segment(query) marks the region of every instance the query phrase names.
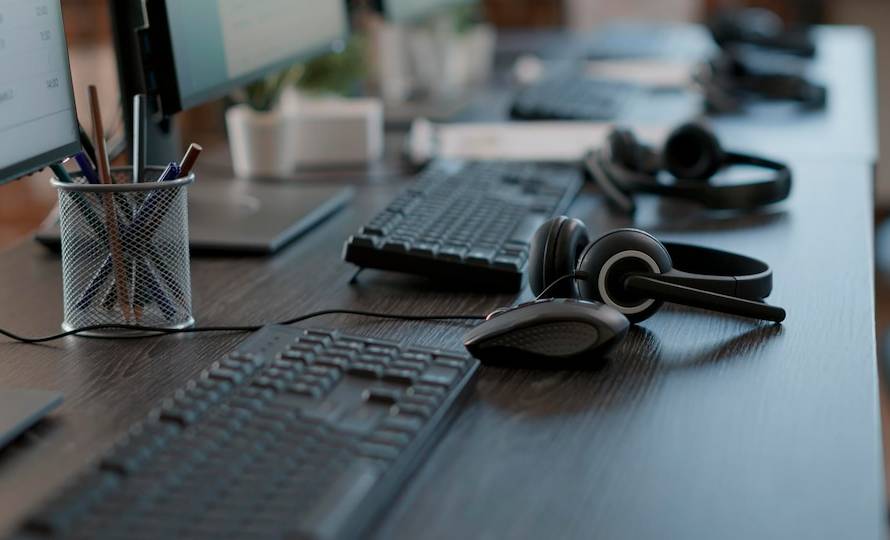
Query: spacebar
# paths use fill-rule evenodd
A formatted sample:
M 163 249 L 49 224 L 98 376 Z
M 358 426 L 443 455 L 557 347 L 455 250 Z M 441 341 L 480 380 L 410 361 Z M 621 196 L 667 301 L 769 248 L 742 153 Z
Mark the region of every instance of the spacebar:
M 344 537 L 343 527 L 347 525 L 352 515 L 359 507 L 380 476 L 380 469 L 367 462 L 357 461 L 344 470 L 324 492 L 292 534 L 287 537 L 299 540 L 331 540 Z
M 529 243 L 537 229 L 546 221 L 546 217 L 542 214 L 529 214 L 523 218 L 508 238 L 508 242 L 521 243 Z

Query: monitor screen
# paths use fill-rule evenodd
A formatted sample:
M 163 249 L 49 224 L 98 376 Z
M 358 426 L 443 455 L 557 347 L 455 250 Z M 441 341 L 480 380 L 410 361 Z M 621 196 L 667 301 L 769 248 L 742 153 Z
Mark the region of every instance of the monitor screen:
M 0 2 L 0 183 L 25 175 L 74 153 L 79 149 L 78 129 L 64 28 L 59 0 L 11 0 Z
M 409 21 L 429 16 L 448 7 L 475 3 L 474 0 L 381 0 L 383 12 L 389 19 L 396 21 Z
M 175 77 L 176 104 L 161 94 L 165 112 L 187 109 L 226 94 L 257 79 L 312 56 L 329 50 L 348 34 L 348 21 L 345 0 L 153 0 L 147 5 L 152 36 L 158 36 L 156 25 L 161 27 L 169 43 L 169 49 L 175 69 L 172 74 L 159 70 L 155 77 Z

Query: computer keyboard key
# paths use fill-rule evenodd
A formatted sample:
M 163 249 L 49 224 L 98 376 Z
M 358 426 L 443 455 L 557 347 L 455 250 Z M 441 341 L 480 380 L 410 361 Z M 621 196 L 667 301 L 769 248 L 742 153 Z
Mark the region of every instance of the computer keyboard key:
M 237 385 L 241 383 L 244 379 L 244 376 L 240 373 L 236 371 L 219 367 L 209 370 L 208 375 L 209 378 L 225 381 Z
M 489 265 L 494 257 L 495 251 L 494 249 L 477 248 L 468 252 L 465 258 L 468 263 L 475 264 Z
M 407 394 L 410 395 L 418 394 L 423 395 L 430 395 L 439 398 L 443 397 L 447 392 L 447 388 L 438 385 L 434 385 L 419 383 L 414 385 L 408 390 Z
M 395 405 L 397 413 L 400 415 L 417 416 L 427 420 L 432 414 L 433 408 L 423 404 L 407 402 L 402 402 L 396 405 Z
M 510 257 L 500 256 L 493 259 L 493 266 L 496 268 L 519 272 L 522 268 L 523 262 L 519 257 Z
M 432 257 L 438 253 L 439 245 L 435 243 L 421 241 L 414 243 L 411 249 L 411 252 L 416 255 Z
M 363 396 L 367 401 L 390 405 L 397 403 L 404 393 L 401 390 L 389 388 L 373 388 L 373 387 L 366 390 Z
M 410 248 L 408 242 L 395 240 L 388 240 L 383 244 L 382 249 L 386 251 L 395 252 L 401 253 L 408 252 Z
M 346 373 L 350 375 L 363 378 L 376 379 L 380 378 L 384 371 L 378 366 L 371 364 L 355 363 L 346 369 Z
M 380 430 L 375 432 L 368 438 L 368 442 L 385 445 L 398 448 L 402 448 L 408 445 L 411 441 L 411 436 L 401 431 Z
M 345 371 L 350 366 L 350 360 L 342 356 L 321 356 L 312 364 L 315 366 L 327 366 Z
M 370 236 L 362 235 L 357 235 L 350 237 L 349 242 L 355 245 L 364 247 L 375 248 L 378 246 L 378 238 Z
M 424 424 L 423 420 L 417 417 L 398 414 L 394 414 L 383 420 L 380 424 L 380 428 L 405 433 L 410 435 L 414 434 L 423 428 Z
M 321 397 L 322 393 L 321 389 L 306 383 L 299 382 L 287 386 L 286 391 L 292 393 L 302 396 L 313 398 Z
M 460 373 L 458 369 L 437 365 L 433 365 L 424 372 L 420 379 L 421 382 L 428 384 L 448 387 L 455 383 Z
M 408 385 L 413 384 L 417 378 L 416 372 L 407 370 L 392 369 L 383 370 L 382 377 L 384 381 L 386 381 Z
M 463 260 L 465 256 L 469 251 L 467 247 L 459 245 L 447 244 L 440 248 L 438 254 L 443 260 L 450 261 L 455 261 L 459 262 Z

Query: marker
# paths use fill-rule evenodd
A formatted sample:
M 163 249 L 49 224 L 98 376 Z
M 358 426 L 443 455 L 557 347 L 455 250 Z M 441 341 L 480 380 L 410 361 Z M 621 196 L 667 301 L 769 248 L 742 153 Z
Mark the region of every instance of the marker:
M 203 150 L 201 146 L 195 143 L 191 143 L 185 155 L 179 165 L 179 177 L 185 177 L 189 175 Z

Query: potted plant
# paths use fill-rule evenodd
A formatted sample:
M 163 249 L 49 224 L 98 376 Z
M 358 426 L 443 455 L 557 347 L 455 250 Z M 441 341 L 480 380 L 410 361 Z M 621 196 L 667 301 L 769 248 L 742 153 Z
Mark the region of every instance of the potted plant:
M 281 102 L 281 110 L 293 125 L 296 133 L 294 152 L 296 166 L 320 166 L 365 163 L 379 158 L 383 151 L 383 107 L 379 99 L 357 97 L 365 76 L 363 41 L 354 36 L 340 50 L 319 57 L 300 67 L 294 78 L 294 83 L 284 90 Z
M 278 106 L 283 90 L 292 83 L 294 70 L 288 70 L 252 84 L 247 87 L 235 97 L 236 104 L 226 110 L 226 122 L 233 165 L 236 175 L 240 177 L 263 176 L 286 176 L 291 173 L 295 165 L 294 149 L 296 145 L 296 133 L 293 123 L 289 122 Z

